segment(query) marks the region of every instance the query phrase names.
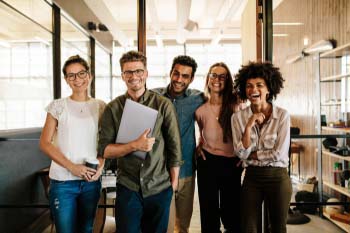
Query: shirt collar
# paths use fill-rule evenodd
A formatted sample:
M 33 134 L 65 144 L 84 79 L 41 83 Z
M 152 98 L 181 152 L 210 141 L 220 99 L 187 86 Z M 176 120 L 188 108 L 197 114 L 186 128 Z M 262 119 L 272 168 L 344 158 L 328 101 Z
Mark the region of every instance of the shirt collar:
M 143 103 L 150 97 L 150 93 L 148 89 L 145 89 L 145 91 L 142 96 L 141 96 L 137 102 L 142 104 Z M 129 99 L 133 100 L 131 96 L 129 95 L 127 91 L 126 90 L 126 94 L 125 95 L 127 99 Z
M 165 94 L 168 98 L 175 99 L 181 99 L 189 96 L 190 95 L 190 91 L 189 88 L 186 89 L 184 93 L 180 96 L 178 96 L 172 97 L 170 94 L 170 84 L 169 84 L 166 89 L 166 93 Z

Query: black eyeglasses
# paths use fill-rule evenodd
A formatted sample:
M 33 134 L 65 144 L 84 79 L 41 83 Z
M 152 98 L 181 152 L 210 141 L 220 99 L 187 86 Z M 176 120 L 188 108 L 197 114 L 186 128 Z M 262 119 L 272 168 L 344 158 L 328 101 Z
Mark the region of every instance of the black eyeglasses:
M 141 69 L 138 69 L 134 70 L 127 70 L 121 73 L 127 78 L 131 78 L 134 74 L 138 77 L 141 77 L 144 73 L 145 70 Z
M 214 79 L 213 80 L 217 78 L 221 81 L 225 81 L 227 77 L 227 74 L 223 74 L 209 73 L 208 75 L 210 79 Z
M 77 77 L 81 79 L 85 79 L 87 77 L 88 71 L 82 70 L 84 71 L 81 71 L 77 73 L 70 73 L 66 74 L 66 78 L 70 81 L 74 81 L 76 78 Z

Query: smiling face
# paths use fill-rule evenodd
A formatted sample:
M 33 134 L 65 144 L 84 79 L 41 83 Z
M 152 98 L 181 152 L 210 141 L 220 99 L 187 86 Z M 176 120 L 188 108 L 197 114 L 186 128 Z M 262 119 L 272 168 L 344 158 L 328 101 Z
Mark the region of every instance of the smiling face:
M 86 71 L 85 67 L 79 63 L 72 63 L 66 67 L 66 71 L 65 80 L 72 90 L 73 93 L 79 93 L 86 92 L 91 82 L 91 78 L 90 74 Z
M 176 64 L 173 69 L 170 75 L 171 82 L 170 85 L 170 91 L 173 96 L 179 96 L 183 94 L 193 80 L 192 73 L 192 67 L 179 64 Z
M 148 74 L 147 70 L 146 69 L 141 61 L 134 61 L 130 62 L 127 62 L 123 64 L 122 74 L 122 78 L 125 83 L 126 83 L 127 87 L 129 93 L 136 93 L 134 94 L 143 93 L 145 90 L 145 85 Z
M 264 79 L 262 78 L 257 77 L 257 78 L 248 79 L 246 82 L 246 95 L 250 102 L 254 105 L 259 105 L 267 103 L 267 99 L 269 92 L 268 88 Z
M 210 93 L 220 93 L 224 90 L 227 77 L 227 71 L 224 67 L 220 66 L 214 66 L 210 71 L 208 75 L 208 88 Z

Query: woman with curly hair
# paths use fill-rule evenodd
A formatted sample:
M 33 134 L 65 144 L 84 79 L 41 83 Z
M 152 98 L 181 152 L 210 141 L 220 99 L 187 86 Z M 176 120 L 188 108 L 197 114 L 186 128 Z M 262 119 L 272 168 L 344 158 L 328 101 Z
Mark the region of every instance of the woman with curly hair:
M 197 109 L 195 113 L 200 132 L 200 144 L 197 149 L 198 158 L 197 163 L 198 175 L 197 175 L 199 202 L 200 206 L 201 226 L 202 232 L 206 232 L 213 233 L 220 232 L 220 218 L 226 231 L 224 232 L 240 232 L 240 224 L 239 217 L 241 178 L 242 169 L 239 158 L 234 155 L 232 141 L 232 132 L 230 126 L 230 120 L 233 112 L 238 111 L 240 106 L 237 96 L 233 92 L 233 82 L 231 74 L 226 64 L 222 63 L 216 63 L 210 67 L 206 80 L 205 89 L 207 100 L 202 106 Z
M 262 202 L 266 204 L 269 221 L 270 233 L 282 233 L 286 232 L 286 224 L 289 205 L 292 192 L 291 182 L 287 172 L 289 160 L 288 154 L 290 139 L 290 117 L 287 111 L 273 104 L 273 99 L 277 97 L 283 87 L 284 80 L 278 68 L 274 67 L 270 62 L 251 62 L 247 65 L 242 67 L 236 76 L 234 87 L 239 90 L 239 95 L 242 100 L 249 100 L 251 106 L 233 115 L 231 120 L 232 128 L 233 145 L 237 156 L 243 160 L 243 164 L 246 170 L 242 188 L 241 216 L 242 232 L 247 233 L 251 233 L 260 232 L 259 227 L 261 219 L 261 210 Z

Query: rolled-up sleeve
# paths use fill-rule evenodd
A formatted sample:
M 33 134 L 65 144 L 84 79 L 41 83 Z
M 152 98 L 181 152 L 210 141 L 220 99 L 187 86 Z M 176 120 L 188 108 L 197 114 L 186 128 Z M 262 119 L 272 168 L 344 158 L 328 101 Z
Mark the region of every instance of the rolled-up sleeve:
M 252 144 L 250 147 L 246 148 L 243 146 L 242 139 L 244 131 L 245 126 L 240 119 L 240 112 L 239 112 L 232 115 L 231 120 L 232 135 L 234 151 L 235 155 L 244 160 L 246 160 L 249 156 L 252 151 L 253 151 L 254 147 Z
M 172 103 L 168 100 L 167 100 L 165 105 L 164 108 L 164 119 L 162 127 L 163 134 L 165 143 L 165 147 L 167 159 L 167 164 L 168 168 L 181 166 L 183 163 L 182 159 L 181 144 L 180 132 L 178 123 L 177 116 L 175 109 Z
M 105 148 L 110 144 L 115 143 L 116 135 L 116 131 L 115 127 L 116 123 L 113 117 L 112 111 L 110 106 L 108 105 L 107 105 L 101 117 L 100 122 L 99 132 L 98 151 L 99 155 L 103 156 L 104 154 Z

